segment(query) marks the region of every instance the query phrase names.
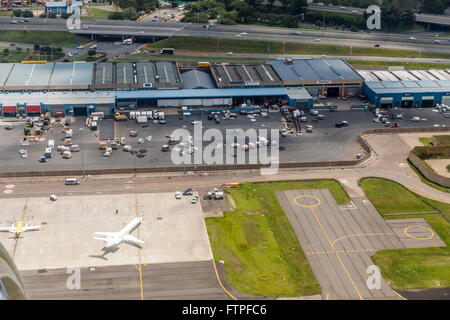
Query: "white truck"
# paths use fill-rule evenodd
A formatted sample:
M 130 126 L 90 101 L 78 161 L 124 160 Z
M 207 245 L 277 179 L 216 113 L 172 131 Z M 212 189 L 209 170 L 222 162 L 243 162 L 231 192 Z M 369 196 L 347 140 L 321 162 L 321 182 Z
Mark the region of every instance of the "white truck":
M 139 123 L 147 123 L 147 116 L 145 115 L 143 116 L 141 115 L 136 117 L 136 122 Z

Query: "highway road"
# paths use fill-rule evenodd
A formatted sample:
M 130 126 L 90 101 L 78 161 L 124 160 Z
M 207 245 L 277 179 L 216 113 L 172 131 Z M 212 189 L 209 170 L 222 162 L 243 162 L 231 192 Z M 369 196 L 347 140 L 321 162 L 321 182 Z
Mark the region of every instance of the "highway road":
M 355 15 L 356 14 L 361 15 L 365 12 L 365 9 L 352 7 L 328 6 L 322 6 L 314 5 L 310 4 L 308 8 L 318 11 L 322 11 L 338 13 L 343 13 L 350 14 L 356 11 Z M 450 16 L 417 13 L 415 14 L 417 23 L 418 22 L 443 25 L 450 26 Z
M 371 47 L 378 43 L 384 48 L 445 52 L 450 52 L 450 39 L 442 39 L 440 44 L 434 43 L 435 37 L 417 36 L 415 41 L 408 40 L 410 35 L 370 33 L 359 33 L 296 29 L 260 27 L 252 26 L 234 26 L 216 25 L 209 29 L 204 28 L 201 24 L 181 23 L 159 23 L 124 21 L 90 20 L 82 23 L 82 29 L 70 31 L 77 34 L 94 35 L 113 35 L 127 37 L 133 35 L 139 37 L 153 37 L 156 41 L 158 37 L 183 36 L 197 36 L 219 38 L 235 38 L 236 33 L 247 32 L 241 39 L 302 43 L 318 43 L 329 44 L 350 46 Z M 40 30 L 67 31 L 65 20 L 53 19 L 30 19 L 30 23 L 10 24 L 10 18 L 0 17 L 0 30 Z M 298 30 L 302 34 L 297 34 Z

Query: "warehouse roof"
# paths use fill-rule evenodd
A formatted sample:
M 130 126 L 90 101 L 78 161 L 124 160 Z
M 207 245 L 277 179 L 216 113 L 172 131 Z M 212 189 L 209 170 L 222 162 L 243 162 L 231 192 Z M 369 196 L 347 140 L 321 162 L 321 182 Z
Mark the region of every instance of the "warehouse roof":
M 286 95 L 285 88 L 279 87 L 271 87 L 267 88 L 245 88 L 221 89 L 217 88 L 213 89 L 185 89 L 173 90 L 171 89 L 165 90 L 116 90 L 116 99 L 135 99 L 139 98 L 158 99 L 169 99 L 198 98 L 232 97 L 241 97 L 264 96 L 282 96 Z
M 376 81 L 378 82 L 366 81 L 365 84 L 366 86 L 377 94 L 391 94 L 414 93 L 437 93 L 450 92 L 450 80 L 420 80 L 416 81 Z
M 385 71 L 373 71 L 369 70 L 359 71 L 357 72 L 367 81 L 383 81 L 414 80 L 412 81 L 421 80 L 450 80 L 450 70 L 439 70 L 431 69 L 429 70 L 407 70 Z
M 209 89 L 216 88 L 216 87 L 210 74 L 207 73 L 202 71 L 196 70 L 191 70 L 181 74 L 183 82 L 183 88 L 186 89 Z
M 343 59 L 297 59 L 292 60 L 292 64 L 288 64 L 283 60 L 271 60 L 270 63 L 276 72 L 283 81 L 322 81 L 345 80 L 362 80 L 362 77 L 349 65 Z
M 217 86 L 220 87 L 231 87 L 235 86 L 239 87 L 244 86 L 278 86 L 282 85 L 281 80 L 273 69 L 271 65 L 267 64 L 235 64 L 233 65 L 217 64 L 210 67 Z
M 0 85 L 4 85 L 14 65 L 15 64 L 10 63 L 6 63 L 4 64 L 0 64 Z
M 53 73 L 50 83 L 52 85 L 87 85 L 92 83 L 93 65 L 92 63 L 59 63 L 54 66 Z
M 313 99 L 306 89 L 303 87 L 286 87 L 285 90 L 286 93 L 290 100 L 309 100 Z
M 62 92 L 58 92 L 49 92 L 45 93 L 41 92 L 24 92 L 26 93 L 15 92 L 7 94 L 0 94 L 0 99 L 2 104 L 5 105 L 26 104 L 31 105 L 46 104 L 53 105 L 76 104 L 108 104 L 115 103 L 114 91 L 84 91 Z

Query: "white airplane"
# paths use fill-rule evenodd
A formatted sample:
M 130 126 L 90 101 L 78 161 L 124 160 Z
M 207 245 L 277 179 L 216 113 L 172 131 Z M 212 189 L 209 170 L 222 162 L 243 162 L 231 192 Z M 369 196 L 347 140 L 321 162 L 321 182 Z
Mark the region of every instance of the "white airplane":
M 40 225 L 36 226 L 28 226 L 28 224 L 27 223 L 24 227 L 23 225 L 23 221 L 19 221 L 16 227 L 14 227 L 14 224 L 9 227 L 0 227 L 0 232 L 6 232 L 15 233 L 18 238 L 20 234 L 20 233 L 28 231 L 35 231 L 40 229 Z
M 104 238 L 94 237 L 95 240 L 100 240 L 105 242 L 105 245 L 103 249 L 106 252 L 115 251 L 121 243 L 125 243 L 142 248 L 144 242 L 129 234 L 132 232 L 139 226 L 143 219 L 139 217 L 140 218 L 135 218 L 119 232 L 95 232 L 96 236 L 97 235 L 107 236 Z

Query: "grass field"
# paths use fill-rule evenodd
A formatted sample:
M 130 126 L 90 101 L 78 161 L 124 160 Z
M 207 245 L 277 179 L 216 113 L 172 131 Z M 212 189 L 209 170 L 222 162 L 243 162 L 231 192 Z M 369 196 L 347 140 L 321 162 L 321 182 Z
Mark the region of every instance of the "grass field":
M 413 193 L 399 184 L 386 179 L 374 178 L 362 178 L 359 183 L 361 187 L 364 191 L 367 197 L 382 215 L 389 213 L 406 213 L 429 212 L 436 210 L 430 206 L 419 198 Z M 393 198 L 392 193 L 397 196 Z
M 440 63 L 422 63 L 400 62 L 378 61 L 356 60 L 348 60 L 346 61 L 354 67 L 381 67 L 398 66 L 402 66 L 406 69 L 420 69 L 424 70 L 431 69 L 446 69 L 450 68 L 450 64 Z
M 173 55 L 167 56 L 168 55 L 145 54 L 138 54 L 134 55 L 125 55 L 113 60 L 114 61 L 138 61 L 143 60 L 160 61 L 158 60 L 166 61 L 168 60 L 180 62 L 194 62 L 205 61 L 217 63 L 224 62 L 265 62 L 265 59 L 253 58 L 245 58 L 221 57 L 216 57 L 194 56 Z
M 393 57 L 414 58 L 418 57 L 427 58 L 446 58 L 450 59 L 450 53 L 428 52 L 420 52 L 409 50 L 403 50 L 363 47 L 353 47 L 352 49 L 346 46 L 320 44 L 286 43 L 283 51 L 283 43 L 270 41 L 254 40 L 220 39 L 216 38 L 196 37 L 182 37 L 174 36 L 148 45 L 148 49 L 174 48 L 180 50 L 195 51 L 218 52 L 252 53 L 291 54 L 305 54 L 316 55 L 329 54 L 345 56 L 374 56 Z
M 440 213 L 435 214 L 417 215 L 406 215 L 389 216 L 388 219 L 424 218 L 434 230 L 447 245 L 446 247 L 392 250 L 384 250 L 376 252 L 372 257 L 375 264 L 379 266 L 384 277 L 394 289 L 444 288 L 450 286 L 450 224 Z M 404 211 L 405 205 L 405 200 L 413 201 L 417 206 L 414 212 L 423 209 L 423 204 L 433 207 L 441 211 L 443 215 L 450 217 L 450 204 L 443 203 L 422 197 L 413 193 L 394 182 L 388 180 L 375 178 L 365 178 L 361 180 L 361 186 L 378 211 L 386 213 L 391 213 Z M 382 190 L 388 188 L 389 192 L 372 193 L 374 189 Z M 389 203 L 388 208 L 385 203 Z
M 74 47 L 80 45 L 72 43 L 75 41 L 79 41 L 81 44 L 85 44 L 89 42 L 89 39 L 84 37 L 75 35 L 68 32 L 58 31 L 30 31 L 10 30 L 0 32 L 0 41 L 3 41 L 13 43 L 26 43 L 44 45 L 49 45 L 61 47 Z
M 18 51 L 12 47 L 9 47 L 9 52 L 6 56 L 3 51 L 6 48 L 1 46 L 0 51 L 0 62 L 3 63 L 8 63 L 19 62 L 25 59 L 29 54 L 29 52 L 23 51 L 25 50 L 19 51 Z
M 87 18 L 88 19 L 108 19 L 108 16 L 112 13 L 113 13 L 112 11 L 108 11 L 96 8 L 89 7 L 88 10 L 89 14 L 87 17 L 83 17 L 83 19 Z
M 435 135 L 434 138 L 438 146 L 450 146 L 450 135 Z
M 215 260 L 223 260 L 228 281 L 239 291 L 243 293 L 262 296 L 300 296 L 320 293 L 320 287 L 314 276 L 296 236 L 274 193 L 275 190 L 328 188 L 338 203 L 342 204 L 350 202 L 349 196 L 336 180 L 306 180 L 304 181 L 270 182 L 262 183 L 242 183 L 239 189 L 231 189 L 231 194 L 236 205 L 236 210 L 224 213 L 224 217 L 218 218 L 205 218 L 206 224 Z
M 423 138 L 419 138 L 419 141 L 425 146 L 432 146 L 432 138 L 430 137 L 421 137 Z

